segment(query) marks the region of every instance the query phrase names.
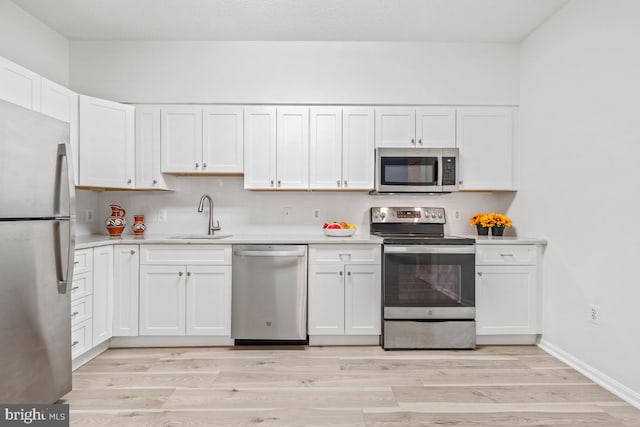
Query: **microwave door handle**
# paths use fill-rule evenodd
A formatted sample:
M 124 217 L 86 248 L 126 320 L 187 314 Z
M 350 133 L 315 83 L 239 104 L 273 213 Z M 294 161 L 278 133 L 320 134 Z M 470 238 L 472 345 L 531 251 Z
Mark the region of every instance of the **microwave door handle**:
M 442 157 L 437 157 L 436 160 L 437 176 L 437 180 L 436 185 L 441 188 L 442 188 L 443 184 L 443 161 L 441 161 Z

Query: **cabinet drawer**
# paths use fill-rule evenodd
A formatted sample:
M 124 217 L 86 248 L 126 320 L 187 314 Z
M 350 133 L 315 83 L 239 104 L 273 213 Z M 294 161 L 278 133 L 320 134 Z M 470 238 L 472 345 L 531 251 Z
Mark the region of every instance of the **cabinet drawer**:
M 342 245 L 309 245 L 309 264 L 333 264 L 337 263 L 352 264 L 381 264 L 381 246 L 377 245 L 346 246 Z
M 74 276 L 84 273 L 92 271 L 92 261 L 93 249 L 83 249 L 81 250 L 76 250 L 74 254 Z
M 181 264 L 202 265 L 231 265 L 232 249 L 230 245 L 143 245 L 140 250 L 141 255 L 140 264 L 153 265 Z
M 74 276 L 73 281 L 71 287 L 71 300 L 74 301 L 84 297 L 92 295 L 93 287 L 92 272 L 90 271 L 88 272 L 79 274 Z
M 76 325 L 92 318 L 92 296 L 85 296 L 87 297 L 80 298 L 71 303 L 71 317 L 72 325 Z
M 89 319 L 73 327 L 72 326 L 71 339 L 71 348 L 72 346 L 71 354 L 73 359 L 82 354 L 91 348 L 92 338 L 92 323 L 91 319 Z
M 536 245 L 476 245 L 476 265 L 535 265 L 537 261 L 537 254 Z

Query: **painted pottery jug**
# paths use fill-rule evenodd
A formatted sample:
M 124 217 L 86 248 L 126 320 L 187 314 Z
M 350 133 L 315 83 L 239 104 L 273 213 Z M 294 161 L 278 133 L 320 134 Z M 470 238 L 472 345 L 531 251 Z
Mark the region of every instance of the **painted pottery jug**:
M 111 236 L 120 236 L 122 233 L 126 225 L 126 218 L 125 220 L 126 211 L 121 207 L 117 205 L 110 205 L 112 212 L 105 222 L 107 230 Z
M 132 225 L 132 229 L 134 233 L 134 234 L 139 236 L 144 235 L 145 229 L 146 231 L 146 226 L 144 223 L 144 215 L 134 215 L 134 222 Z

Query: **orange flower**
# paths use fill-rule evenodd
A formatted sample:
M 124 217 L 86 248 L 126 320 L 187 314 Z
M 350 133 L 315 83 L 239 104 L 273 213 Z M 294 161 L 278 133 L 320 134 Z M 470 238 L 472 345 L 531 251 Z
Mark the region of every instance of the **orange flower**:
M 477 214 L 473 216 L 470 220 L 470 225 L 475 225 L 480 224 L 482 217 L 486 215 L 483 213 L 477 213 Z
M 490 227 L 499 226 L 512 227 L 512 220 L 504 214 L 500 214 L 492 212 L 488 214 L 482 213 L 478 213 L 470 219 L 470 225 L 477 225 L 479 224 L 483 227 Z

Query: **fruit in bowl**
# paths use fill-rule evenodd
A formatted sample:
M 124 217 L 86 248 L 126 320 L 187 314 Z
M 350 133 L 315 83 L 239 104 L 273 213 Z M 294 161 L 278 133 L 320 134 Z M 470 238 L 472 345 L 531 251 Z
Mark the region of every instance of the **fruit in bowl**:
M 327 223 L 323 224 L 323 229 L 324 233 L 328 236 L 341 237 L 351 236 L 355 234 L 356 228 L 354 224 L 347 223 L 343 221 L 341 222 L 335 222 Z

